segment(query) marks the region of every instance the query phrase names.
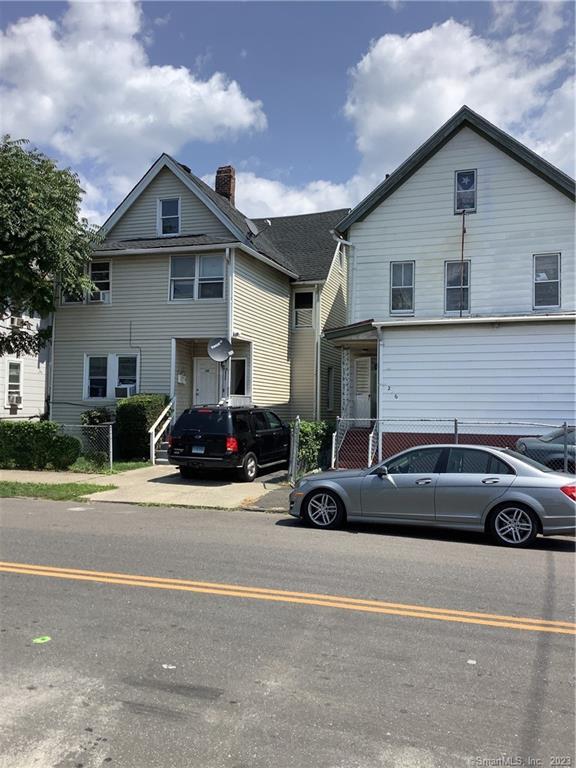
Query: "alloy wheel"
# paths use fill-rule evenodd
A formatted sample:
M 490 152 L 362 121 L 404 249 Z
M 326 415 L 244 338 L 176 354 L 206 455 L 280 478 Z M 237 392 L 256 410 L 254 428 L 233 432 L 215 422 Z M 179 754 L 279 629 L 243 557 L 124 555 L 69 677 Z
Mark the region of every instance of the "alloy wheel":
M 318 493 L 311 497 L 308 502 L 307 508 L 307 512 L 311 522 L 320 527 L 327 527 L 334 523 L 338 514 L 338 506 L 335 499 L 330 494 L 324 493 Z
M 529 513 L 524 509 L 517 507 L 501 509 L 496 516 L 494 523 L 494 529 L 501 540 L 509 544 L 516 545 L 524 543 L 532 536 L 534 529 L 534 523 Z
M 254 478 L 256 474 L 257 468 L 256 461 L 253 456 L 249 456 L 246 462 L 246 471 L 249 478 Z

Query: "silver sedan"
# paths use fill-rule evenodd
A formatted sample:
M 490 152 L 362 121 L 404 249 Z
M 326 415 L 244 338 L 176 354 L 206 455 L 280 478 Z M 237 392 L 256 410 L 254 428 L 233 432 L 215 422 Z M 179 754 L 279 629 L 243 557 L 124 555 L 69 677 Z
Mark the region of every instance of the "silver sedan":
M 490 533 L 499 544 L 515 547 L 528 546 L 538 535 L 573 534 L 576 530 L 576 485 L 573 477 L 556 472 L 514 451 L 486 446 L 432 445 L 404 451 L 371 468 L 326 472 L 305 476 L 290 493 L 290 513 L 318 528 L 333 528 L 343 525 L 347 520 L 409 525 L 424 525 Z

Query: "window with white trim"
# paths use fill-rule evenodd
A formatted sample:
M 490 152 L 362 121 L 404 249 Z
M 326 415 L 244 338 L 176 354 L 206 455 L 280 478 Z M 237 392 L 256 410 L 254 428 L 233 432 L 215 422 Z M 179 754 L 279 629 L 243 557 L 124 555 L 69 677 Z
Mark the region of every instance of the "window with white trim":
M 179 234 L 180 230 L 180 198 L 159 199 L 159 234 L 164 235 L 172 235 Z
M 247 384 L 247 362 L 245 358 L 231 358 L 230 379 L 230 395 L 248 395 Z
M 476 211 L 477 203 L 477 173 L 475 169 L 469 170 L 455 171 L 455 192 L 454 209 L 455 213 L 468 213 Z
M 446 313 L 460 312 L 468 312 L 470 308 L 470 261 L 467 260 L 445 261 L 445 309 Z
M 402 261 L 398 262 L 391 262 L 390 303 L 390 308 L 391 314 L 413 314 L 414 310 L 414 287 L 415 265 L 415 261 Z
M 87 375 L 87 388 L 86 397 L 89 399 L 103 399 L 107 397 L 108 391 L 108 356 L 89 356 L 87 359 L 88 370 Z
M 170 301 L 205 299 L 222 299 L 224 295 L 224 260 L 222 255 L 202 255 L 182 256 L 171 256 L 170 279 Z
M 137 364 L 138 360 L 136 355 L 118 356 L 117 361 L 117 386 L 130 385 L 136 386 L 137 382 Z
M 560 253 L 547 253 L 545 254 L 535 254 L 533 258 L 534 266 L 534 296 L 533 305 L 535 309 L 546 308 L 554 308 L 559 307 L 561 303 L 560 282 Z
M 9 360 L 7 363 L 6 376 L 6 406 L 20 405 L 22 400 L 22 362 L 17 360 L 13 361 Z
M 293 313 L 295 327 L 313 327 L 314 296 L 314 291 L 296 291 L 293 296 Z
M 110 279 L 110 262 L 106 261 L 95 261 L 90 263 L 90 277 L 95 286 L 95 291 L 91 293 L 88 299 L 90 303 L 109 303 L 110 299 L 111 280 Z

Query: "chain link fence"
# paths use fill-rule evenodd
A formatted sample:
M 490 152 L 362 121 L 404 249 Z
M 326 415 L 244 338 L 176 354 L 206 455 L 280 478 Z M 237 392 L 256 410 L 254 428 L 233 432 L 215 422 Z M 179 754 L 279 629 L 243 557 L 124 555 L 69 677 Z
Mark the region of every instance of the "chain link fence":
M 70 436 L 78 440 L 81 447 L 81 455 L 89 464 L 98 469 L 104 469 L 108 468 L 112 471 L 113 463 L 113 423 L 105 423 L 96 425 L 74 425 L 64 424 L 60 425 L 60 432 Z
M 311 472 L 328 469 L 331 467 L 332 454 L 330 445 L 331 437 L 331 429 L 327 431 L 325 422 L 304 422 L 304 432 L 301 419 L 298 415 L 291 426 L 291 436 L 288 480 L 293 486 L 304 475 Z M 311 429 L 317 431 L 311 440 L 309 434 Z
M 560 424 L 527 422 L 448 419 L 383 420 L 367 419 L 338 419 L 332 439 L 332 454 L 331 467 L 336 468 L 361 468 L 370 466 L 410 447 L 442 443 L 488 445 L 511 448 L 555 470 L 571 473 L 575 473 L 575 428 L 566 423 Z

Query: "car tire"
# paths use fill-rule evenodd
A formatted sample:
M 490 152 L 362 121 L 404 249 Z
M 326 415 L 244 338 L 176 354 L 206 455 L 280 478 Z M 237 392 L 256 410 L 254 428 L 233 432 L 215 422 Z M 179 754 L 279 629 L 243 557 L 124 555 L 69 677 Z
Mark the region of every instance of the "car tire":
M 307 523 L 316 528 L 323 529 L 332 529 L 341 527 L 345 519 L 345 513 L 344 506 L 338 495 L 333 492 L 326 489 L 317 489 L 309 494 L 305 499 L 303 503 L 303 518 Z
M 536 539 L 539 529 L 539 519 L 532 509 L 521 503 L 510 502 L 501 504 L 490 514 L 487 526 L 488 531 L 493 539 L 498 545 L 519 548 L 530 546 Z
M 257 475 L 258 469 L 257 456 L 253 453 L 247 453 L 243 460 L 242 467 L 239 469 L 238 474 L 239 479 L 244 482 L 253 482 Z
M 180 466 L 179 469 L 180 474 L 181 478 L 186 479 L 193 479 L 195 476 L 195 471 L 193 468 L 184 466 Z

